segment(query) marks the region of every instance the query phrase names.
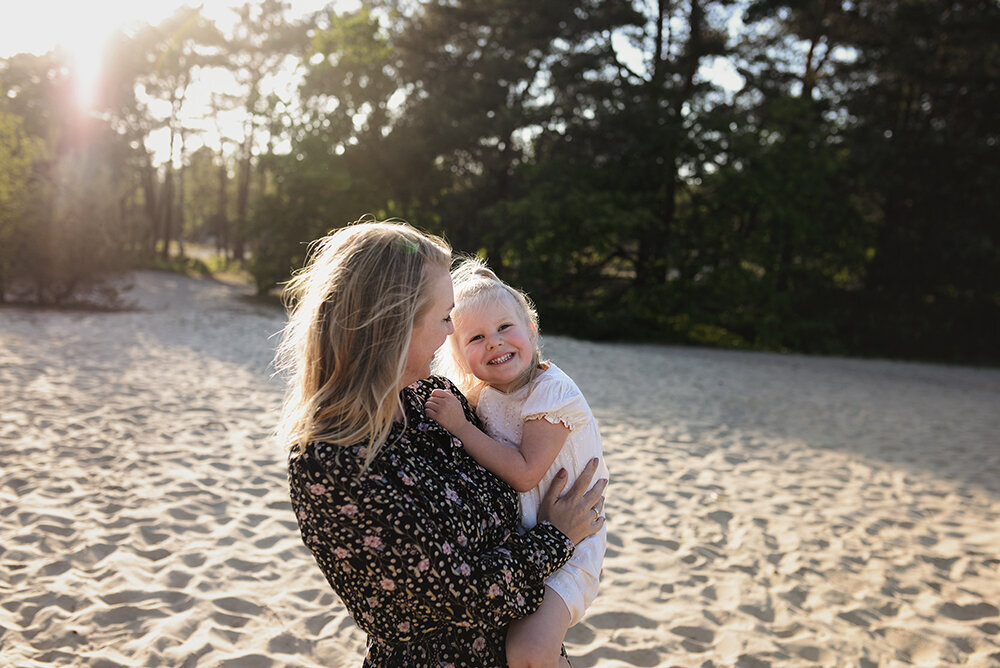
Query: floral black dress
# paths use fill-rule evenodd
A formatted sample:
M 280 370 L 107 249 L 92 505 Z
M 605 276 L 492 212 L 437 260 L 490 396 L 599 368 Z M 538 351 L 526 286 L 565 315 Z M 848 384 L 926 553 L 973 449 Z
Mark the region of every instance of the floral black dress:
M 520 536 L 517 492 L 474 461 L 454 437 L 425 414 L 424 405 L 433 388 L 448 388 L 460 398 L 469 419 L 479 422 L 463 397 L 446 379 L 434 377 L 412 385 L 401 393 L 408 426 L 396 425 L 374 463 L 362 473 L 366 444 L 345 447 L 313 442 L 289 458 L 289 480 L 292 503 L 305 544 L 359 626 L 368 634 L 368 652 L 363 666 L 504 668 L 507 624 L 536 610 L 543 599 L 543 579 L 565 563 L 574 550 L 572 541 L 546 521 Z

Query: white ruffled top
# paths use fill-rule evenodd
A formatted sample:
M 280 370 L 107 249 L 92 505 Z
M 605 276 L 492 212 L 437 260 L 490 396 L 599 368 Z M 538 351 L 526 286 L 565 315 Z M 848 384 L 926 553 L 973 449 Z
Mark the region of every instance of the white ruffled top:
M 536 488 L 520 495 L 521 521 L 526 530 L 534 527 L 542 497 L 558 471 L 564 467 L 569 474 L 567 489 L 591 458 L 598 457 L 601 462 L 593 480 L 609 477 L 604 460 L 598 424 L 582 393 L 572 379 L 550 362 L 548 368 L 527 385 L 511 393 L 505 393 L 491 387 L 485 387 L 480 395 L 477 411 L 489 435 L 500 442 L 516 447 L 520 445 L 523 423 L 528 420 L 543 419 L 564 425 L 571 430 L 566 442 Z M 568 563 L 547 579 L 546 584 L 560 594 L 570 610 L 573 624 L 579 621 L 597 593 L 599 575 L 606 548 L 606 527 L 600 533 L 581 542 Z

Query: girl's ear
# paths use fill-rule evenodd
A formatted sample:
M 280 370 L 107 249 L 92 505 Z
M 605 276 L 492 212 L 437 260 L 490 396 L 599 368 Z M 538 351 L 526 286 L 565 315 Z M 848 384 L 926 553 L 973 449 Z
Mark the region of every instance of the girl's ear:
M 528 322 L 529 328 L 531 332 L 531 338 L 533 342 L 537 344 L 538 336 L 538 328 L 537 324 L 529 319 Z

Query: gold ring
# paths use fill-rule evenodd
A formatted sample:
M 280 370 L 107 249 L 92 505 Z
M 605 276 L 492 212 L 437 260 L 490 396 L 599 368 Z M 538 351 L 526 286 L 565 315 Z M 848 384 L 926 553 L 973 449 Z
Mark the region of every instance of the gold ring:
M 600 515 L 596 507 L 592 507 L 592 511 L 594 512 L 595 516 L 595 520 L 598 519 L 599 519 Z

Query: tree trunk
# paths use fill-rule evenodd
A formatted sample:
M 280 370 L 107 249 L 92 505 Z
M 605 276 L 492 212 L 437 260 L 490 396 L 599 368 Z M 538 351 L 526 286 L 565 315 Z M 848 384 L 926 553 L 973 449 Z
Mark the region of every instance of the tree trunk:
M 245 237 L 249 197 L 249 189 L 251 177 L 252 139 L 253 134 L 252 129 L 247 135 L 243 148 L 238 170 L 237 192 L 235 226 L 233 244 L 233 259 L 242 262 L 245 256 L 245 247 L 246 241 Z
M 146 240 L 146 250 L 151 255 L 155 254 L 156 244 L 160 236 L 160 229 L 161 213 L 159 204 L 158 181 L 157 171 L 152 164 L 151 158 L 147 155 L 147 160 L 141 170 L 141 176 L 144 193 L 144 208 L 149 221 L 150 228 Z
M 185 256 L 184 241 L 185 215 L 185 201 L 186 179 L 186 167 L 183 163 L 179 174 L 177 205 L 177 237 L 179 249 L 179 257 L 183 258 Z
M 175 175 L 171 166 L 168 164 L 165 176 L 165 191 L 162 198 L 163 210 L 163 244 L 161 252 L 162 259 L 169 260 L 169 244 L 171 239 L 172 233 L 174 210 L 174 179 Z
M 228 171 L 223 151 L 220 146 L 220 164 L 218 178 L 217 210 L 214 229 L 217 252 L 226 257 L 230 248 L 229 229 L 229 223 L 227 215 L 227 195 Z

